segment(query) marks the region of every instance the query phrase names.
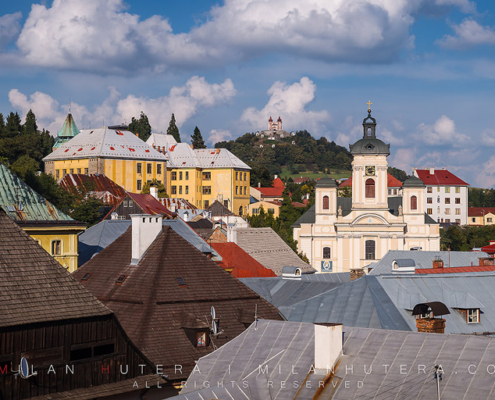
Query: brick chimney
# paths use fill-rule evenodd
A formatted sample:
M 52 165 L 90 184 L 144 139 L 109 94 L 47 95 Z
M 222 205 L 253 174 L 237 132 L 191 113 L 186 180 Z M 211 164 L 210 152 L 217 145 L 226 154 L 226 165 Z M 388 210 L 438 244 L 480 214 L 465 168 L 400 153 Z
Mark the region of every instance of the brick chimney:
M 362 268 L 358 268 L 356 269 L 350 269 L 350 277 L 351 281 L 359 278 L 363 276 L 364 276 L 364 271 Z
M 315 324 L 315 360 L 314 365 L 315 373 L 318 374 L 326 375 L 331 372 L 342 355 L 343 347 L 343 335 L 342 324 L 331 323 L 329 324 Z
M 479 260 L 479 266 L 491 266 L 495 265 L 495 259 L 490 257 L 480 257 Z
M 429 333 L 444 333 L 446 320 L 441 318 L 416 318 L 416 324 L 418 332 Z
M 132 251 L 131 264 L 134 265 L 138 264 L 138 263 L 149 247 L 155 240 L 162 230 L 162 215 L 135 214 L 131 214 L 132 228 Z
M 433 269 L 444 268 L 444 263 L 442 259 L 438 256 L 433 260 Z

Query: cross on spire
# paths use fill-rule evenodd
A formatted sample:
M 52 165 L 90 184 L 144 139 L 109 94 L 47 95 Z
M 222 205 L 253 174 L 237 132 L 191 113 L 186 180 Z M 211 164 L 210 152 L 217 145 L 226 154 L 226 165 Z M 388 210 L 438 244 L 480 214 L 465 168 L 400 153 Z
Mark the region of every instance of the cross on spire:
M 371 111 L 370 107 L 373 103 L 370 101 L 369 100 L 366 104 L 368 105 L 368 111 L 370 112 Z

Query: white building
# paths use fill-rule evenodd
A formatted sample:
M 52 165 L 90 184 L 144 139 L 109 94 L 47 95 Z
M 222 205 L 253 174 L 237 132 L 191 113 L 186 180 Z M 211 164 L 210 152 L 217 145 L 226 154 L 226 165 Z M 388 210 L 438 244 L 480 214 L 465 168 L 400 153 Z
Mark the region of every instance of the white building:
M 303 215 L 294 225 L 294 239 L 298 241 L 298 251 L 305 254 L 313 267 L 320 272 L 345 272 L 351 270 L 362 271 L 364 267 L 379 260 L 390 250 L 409 250 L 413 248 L 421 248 L 425 250 L 438 251 L 440 243 L 439 225 L 426 214 L 424 206 L 425 187 L 422 181 L 414 176 L 408 179 L 403 183 L 401 196 L 394 197 L 388 196 L 387 156 L 391 153 L 388 145 L 375 137 L 376 122 L 369 109 L 367 118 L 363 120 L 364 136 L 349 148 L 354 158 L 352 164 L 352 198 L 337 197 L 337 185 L 333 179 L 323 178 L 316 184 L 315 205 Z
M 444 168 L 440 169 L 436 168 L 427 168 L 421 169 L 413 168 L 413 174 L 424 182 L 426 186 L 425 191 L 425 208 L 428 215 L 439 223 L 456 223 L 460 225 L 466 225 L 468 222 L 468 184 Z

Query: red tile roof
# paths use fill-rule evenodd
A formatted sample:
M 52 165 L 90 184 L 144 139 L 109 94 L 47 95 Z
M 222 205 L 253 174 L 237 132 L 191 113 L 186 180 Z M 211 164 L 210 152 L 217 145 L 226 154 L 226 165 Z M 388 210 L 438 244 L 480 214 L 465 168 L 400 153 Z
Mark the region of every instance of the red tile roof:
M 479 216 L 483 216 L 490 213 L 495 214 L 495 207 L 468 207 L 468 216 L 472 217 Z
M 170 216 L 175 215 L 162 205 L 155 197 L 150 194 L 144 194 L 128 193 L 129 197 L 131 197 L 134 202 L 144 211 L 142 213 L 155 215 L 156 214 L 166 214 Z
M 275 188 L 258 187 L 254 188 L 256 189 L 262 193 L 263 197 L 283 197 L 283 194 L 284 188 L 275 187 Z
M 275 178 L 272 184 L 272 187 L 279 188 L 285 188 L 285 186 L 283 182 L 279 177 Z
M 80 188 L 86 186 L 93 192 L 100 192 L 102 197 L 98 196 L 104 203 L 111 205 L 115 205 L 125 196 L 126 192 L 123 188 L 104 175 L 102 174 L 67 174 L 60 180 L 59 185 L 67 191 L 72 191 L 79 187 Z M 106 197 L 104 192 L 107 192 L 111 195 Z
M 398 188 L 402 187 L 402 182 L 401 182 L 390 174 L 388 174 L 387 184 L 389 188 Z M 339 187 L 345 187 L 352 186 L 352 177 L 350 177 L 341 184 L 340 183 Z
M 293 179 L 294 183 L 302 183 L 307 182 L 309 181 L 309 177 L 298 177 L 300 178 L 295 178 Z
M 490 244 L 481 248 L 483 250 L 480 250 L 489 254 L 491 254 L 495 253 L 495 243 L 490 243 Z M 492 242 L 491 240 L 490 242 Z
M 232 269 L 232 276 L 239 278 L 266 277 L 276 277 L 277 275 L 271 270 L 266 268 L 252 257 L 236 244 L 231 242 L 226 243 L 211 243 L 211 245 L 221 256 L 223 260 L 220 264 L 224 269 Z
M 439 268 L 417 269 L 415 271 L 416 274 L 432 274 L 455 273 L 463 273 L 476 272 L 495 271 L 495 265 L 490 266 L 473 266 L 461 267 Z
M 469 186 L 469 184 L 459 178 L 449 171 L 442 169 L 435 169 L 434 174 L 430 174 L 430 169 L 416 169 L 417 177 L 422 180 L 425 185 L 444 186 Z

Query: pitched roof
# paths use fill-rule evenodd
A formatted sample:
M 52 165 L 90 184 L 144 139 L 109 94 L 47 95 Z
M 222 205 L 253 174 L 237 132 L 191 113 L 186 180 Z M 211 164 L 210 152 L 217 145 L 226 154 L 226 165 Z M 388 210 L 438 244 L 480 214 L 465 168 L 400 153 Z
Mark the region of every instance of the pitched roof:
M 469 217 L 482 216 L 486 215 L 490 213 L 495 214 L 495 207 L 468 207 L 468 215 Z
M 491 265 L 484 266 L 474 265 L 472 266 L 461 267 L 441 268 L 418 269 L 414 269 L 416 274 L 438 274 L 459 273 L 467 273 L 478 272 L 491 271 L 495 271 L 495 265 Z
M 272 183 L 272 187 L 277 188 L 285 188 L 285 185 L 282 180 L 278 177 L 274 179 Z
M 43 161 L 87 158 L 91 157 L 135 159 L 154 161 L 167 161 L 166 156 L 160 153 L 147 144 L 134 134 L 126 130 L 112 129 L 105 127 L 105 128 L 81 130 L 79 134 L 44 158 Z
M 167 149 L 170 146 L 175 145 L 178 143 L 177 142 L 173 135 L 166 134 L 160 133 L 152 133 L 149 137 L 146 142 L 149 145 L 153 147 L 158 147 Z
M 271 305 L 205 256 L 168 226 L 164 226 L 162 231 L 148 249 L 137 265 L 131 266 L 132 228 L 74 273 L 75 279 L 80 279 L 87 273 L 92 273 L 91 277 L 82 283 L 115 313 L 124 329 L 136 346 L 155 364 L 162 364 L 169 379 L 182 379 L 190 373 L 199 357 L 207 354 L 213 350 L 213 346 L 195 347 L 188 336 L 187 328 L 207 328 L 211 322 L 204 316 L 209 316 L 211 307 L 215 306 L 220 328 L 224 332 L 212 341 L 217 346 L 221 346 L 244 331 L 246 323 L 254 322 L 255 308 L 262 319 L 280 319 L 278 311 Z M 116 280 L 122 275 L 128 275 L 122 284 L 117 285 Z M 182 365 L 182 372 L 175 373 L 175 365 Z
M 51 321 L 56 321 L 105 315 L 112 313 L 81 285 L 57 262 L 6 215 L 4 211 L 0 209 L 0 326 L 4 327 L 32 323 Z
M 217 200 L 215 200 L 207 209 L 206 211 L 211 212 L 211 217 L 223 216 L 236 215 L 230 211 L 230 210 Z
M 394 177 L 389 173 L 388 172 L 387 179 L 387 186 L 390 188 L 398 188 L 402 187 L 403 183 Z M 352 186 L 352 175 L 351 177 L 347 179 L 342 183 L 338 186 L 341 187 L 345 187 Z
M 187 200 L 182 198 L 158 198 L 157 200 L 169 210 L 173 207 L 177 209 L 190 210 L 197 210 L 197 207 L 195 206 Z
M 206 169 L 219 168 L 238 168 L 247 170 L 252 169 L 236 156 L 226 149 L 193 149 L 186 143 L 177 143 L 179 144 L 169 146 L 167 150 L 167 154 L 172 168 L 202 168 Z
M 283 194 L 284 188 L 280 187 L 257 187 L 253 188 L 255 189 L 262 193 L 263 197 L 283 197 Z
M 309 182 L 309 177 L 298 177 L 293 179 L 294 183 L 300 183 Z
M 227 399 L 236 398 L 286 400 L 315 398 L 341 400 L 354 399 L 434 399 L 437 395 L 437 383 L 434 378 L 434 365 L 442 365 L 444 373 L 440 385 L 442 398 L 457 399 L 466 398 L 489 399 L 495 390 L 495 382 L 486 371 L 486 366 L 493 363 L 494 338 L 463 335 L 433 334 L 343 327 L 343 352 L 333 374 L 325 375 L 310 371 L 315 361 L 315 328 L 313 324 L 275 321 L 259 321 L 237 338 L 211 354 L 200 359 L 197 368 L 188 379 L 180 395 L 172 398 L 174 400 Z M 267 367 L 267 374 L 259 373 L 260 366 Z M 475 364 L 477 372 L 473 374 L 474 368 L 468 368 L 470 364 Z M 323 389 L 320 382 L 325 382 Z M 204 382 L 210 383 L 206 388 Z
M 97 197 L 100 198 L 99 194 L 104 193 L 108 193 L 112 196 L 105 196 L 103 199 L 106 204 L 114 205 L 125 196 L 126 192 L 127 191 L 103 174 L 67 174 L 59 181 L 59 185 L 67 191 L 70 192 L 78 188 L 88 188 L 91 193 L 96 194 Z
M 18 221 L 57 221 L 69 223 L 76 223 L 73 219 L 59 210 L 52 204 L 39 194 L 32 189 L 13 173 L 4 165 L 0 163 L 0 206 L 11 219 Z
M 54 148 L 60 147 L 61 145 L 80 133 L 80 132 L 76 125 L 71 113 L 69 113 L 66 118 L 62 127 L 58 132 L 55 141 Z
M 433 174 L 430 174 L 430 169 L 415 169 L 414 173 L 423 181 L 425 185 L 444 186 L 469 186 L 469 184 L 459 178 L 455 175 L 449 171 L 445 169 L 434 169 Z
M 237 244 L 245 251 L 265 267 L 271 269 L 279 277 L 282 273 L 283 266 L 291 266 L 300 267 L 303 273 L 312 273 L 316 271 L 308 264 L 301 260 L 297 254 L 288 246 L 272 228 L 241 228 L 237 230 Z
M 159 201 L 155 197 L 150 194 L 138 194 L 129 192 L 128 195 L 142 210 L 144 214 L 149 214 L 153 215 L 158 214 L 165 214 L 169 216 L 174 216 L 174 214 L 169 210 Z
M 269 277 L 274 277 L 277 275 L 271 270 L 266 268 L 252 257 L 236 244 L 232 242 L 226 243 L 212 243 L 211 245 L 222 257 L 222 261 L 220 264 L 222 268 L 232 270 L 231 275 L 237 278 Z

